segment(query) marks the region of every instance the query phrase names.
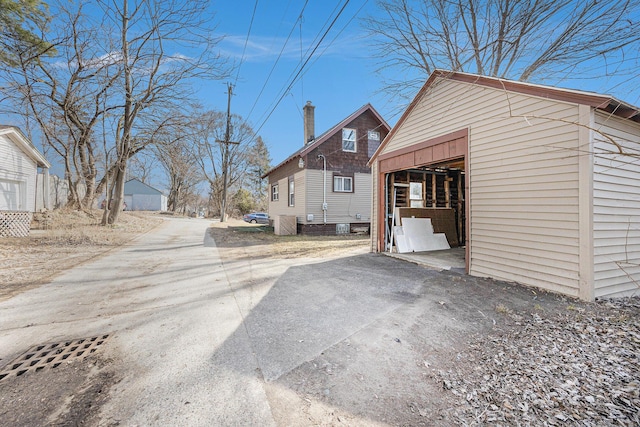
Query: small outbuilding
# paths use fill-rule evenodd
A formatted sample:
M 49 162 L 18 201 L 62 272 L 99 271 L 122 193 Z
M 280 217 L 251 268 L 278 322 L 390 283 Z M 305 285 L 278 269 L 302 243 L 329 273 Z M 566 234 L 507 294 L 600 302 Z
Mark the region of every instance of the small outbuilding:
M 463 73 L 438 70 L 432 74 L 371 159 L 373 186 L 372 250 L 377 251 L 394 251 L 393 227 L 401 216 L 439 218 L 450 243 L 464 247 L 466 272 L 471 275 L 516 282 L 589 300 L 601 297 L 625 296 L 640 293 L 640 109 L 607 95 L 551 87 Z
M 139 211 L 167 211 L 167 197 L 160 191 L 144 183 L 137 179 L 131 179 L 125 183 L 124 190 L 124 201 L 126 205 L 126 210 Z
M 28 235 L 33 212 L 36 210 L 37 187 L 38 168 L 42 168 L 44 184 L 42 188 L 48 188 L 48 172 L 50 164 L 25 135 L 17 127 L 0 125 L 0 236 L 10 236 L 19 237 Z M 47 207 L 48 192 L 43 195 Z

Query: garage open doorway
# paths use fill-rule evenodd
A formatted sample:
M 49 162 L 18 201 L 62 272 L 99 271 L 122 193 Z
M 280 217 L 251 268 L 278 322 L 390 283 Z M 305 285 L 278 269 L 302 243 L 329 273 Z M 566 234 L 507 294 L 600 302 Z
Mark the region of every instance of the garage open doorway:
M 465 162 L 464 157 L 441 163 L 423 165 L 387 173 L 385 177 L 385 239 L 384 244 L 385 252 L 404 259 L 438 268 L 466 268 L 465 251 L 467 215 L 465 193 Z M 408 252 L 402 249 L 401 238 L 397 233 L 405 218 L 429 218 L 435 234 L 446 236 L 446 241 L 451 249 Z
M 464 269 L 468 274 L 470 264 L 469 142 L 469 130 L 465 128 L 457 131 L 379 155 L 376 160 L 377 180 L 376 232 L 373 241 L 378 251 L 390 254 L 398 253 L 397 245 L 402 246 L 402 238 L 399 244 L 394 236 L 394 227 L 401 225 L 401 217 L 430 218 L 434 229 L 432 234 L 443 234 L 435 237 L 434 241 L 442 241 L 444 235 L 450 246 L 459 254 L 464 254 Z M 424 221 L 413 220 L 408 223 L 422 223 L 414 231 L 421 232 Z M 410 252 L 416 252 L 416 246 L 411 243 Z M 404 224 L 399 231 L 404 232 Z

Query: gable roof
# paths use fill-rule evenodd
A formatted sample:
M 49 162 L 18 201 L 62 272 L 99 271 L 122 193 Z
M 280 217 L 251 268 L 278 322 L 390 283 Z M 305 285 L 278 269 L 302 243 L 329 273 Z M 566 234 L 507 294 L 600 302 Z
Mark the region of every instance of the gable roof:
M 146 184 L 139 180 L 134 178 L 129 180 L 125 182 L 125 189 L 124 193 L 128 195 L 131 194 L 140 194 L 155 195 L 159 194 L 162 195 L 162 192 Z
M 420 101 L 426 91 L 439 79 L 444 79 L 479 85 L 507 91 L 589 106 L 629 120 L 640 123 L 640 108 L 623 102 L 611 96 L 591 92 L 560 88 L 480 75 L 460 72 L 456 72 L 437 69 L 432 73 L 413 99 L 396 124 L 378 148 L 369 161 L 368 165 L 372 164 L 407 118 Z
M 311 142 L 306 144 L 283 161 L 265 173 L 261 178 L 263 179 L 278 169 L 282 167 L 298 157 L 305 155 L 319 146 L 349 123 L 368 110 L 370 110 L 380 122 L 382 127 L 389 131 L 390 127 L 384 119 L 379 114 L 371 104 L 367 103 L 334 126 L 316 138 Z
M 5 135 L 23 152 L 33 160 L 36 162 L 37 166 L 47 168 L 51 167 L 50 163 L 46 159 L 32 143 L 22 132 L 17 126 L 0 125 L 0 135 Z

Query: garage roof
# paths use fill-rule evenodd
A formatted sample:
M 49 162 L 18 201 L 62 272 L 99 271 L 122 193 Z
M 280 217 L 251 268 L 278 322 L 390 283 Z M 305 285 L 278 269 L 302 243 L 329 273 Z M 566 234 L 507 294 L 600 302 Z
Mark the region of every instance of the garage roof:
M 439 79 L 446 79 L 469 83 L 519 93 L 583 105 L 587 105 L 614 115 L 640 123 L 640 108 L 616 99 L 611 96 L 590 92 L 560 88 L 480 75 L 467 73 L 442 70 L 435 70 L 414 98 L 398 121 L 369 161 L 369 166 L 372 164 L 407 117 L 415 107 L 426 91 Z

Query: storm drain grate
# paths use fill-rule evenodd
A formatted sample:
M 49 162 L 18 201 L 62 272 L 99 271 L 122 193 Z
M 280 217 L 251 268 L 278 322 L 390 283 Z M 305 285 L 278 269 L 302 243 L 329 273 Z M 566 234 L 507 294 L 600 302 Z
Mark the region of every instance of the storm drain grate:
M 65 341 L 57 343 L 38 345 L 33 347 L 10 363 L 3 367 L 0 373 L 0 381 L 11 376 L 20 376 L 29 371 L 40 371 L 47 368 L 55 368 L 65 361 L 70 361 L 84 358 L 93 353 L 102 345 L 107 341 L 110 335 L 107 334 L 94 337 Z

